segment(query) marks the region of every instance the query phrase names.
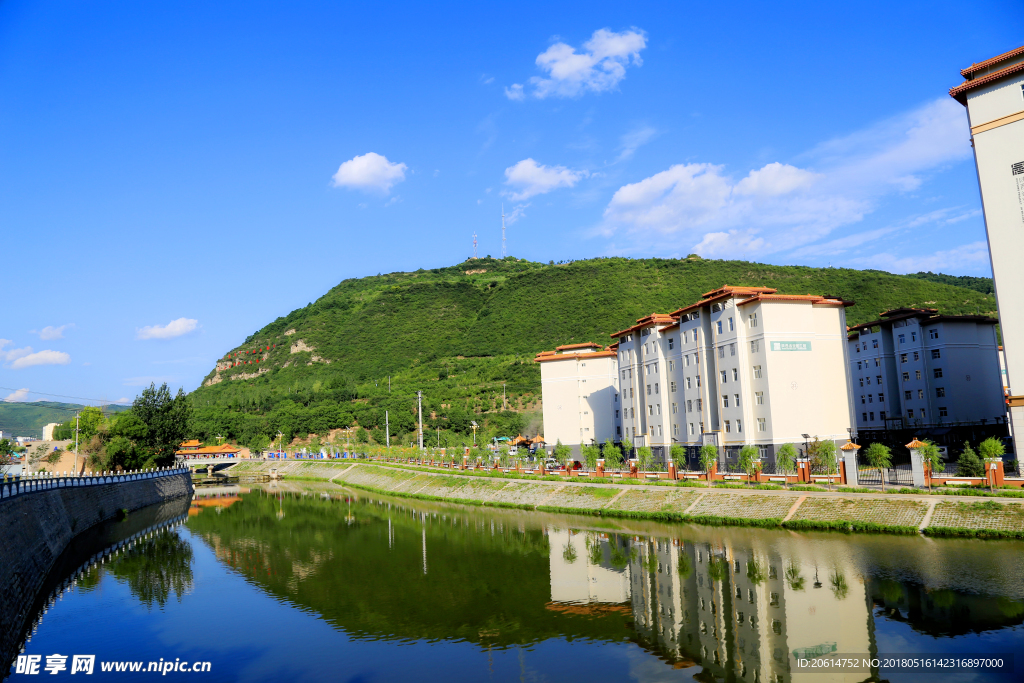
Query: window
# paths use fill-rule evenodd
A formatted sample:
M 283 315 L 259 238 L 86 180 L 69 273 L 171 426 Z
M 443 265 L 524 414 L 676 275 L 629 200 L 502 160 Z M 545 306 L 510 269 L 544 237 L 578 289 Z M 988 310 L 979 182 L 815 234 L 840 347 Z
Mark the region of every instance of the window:
M 900 360 L 901 364 L 909 362 L 908 361 L 908 354 L 904 353 L 900 355 Z
M 652 385 L 648 384 L 646 386 L 646 392 L 648 396 L 652 395 L 651 386 Z
M 656 382 L 654 385 L 655 392 L 655 396 L 659 394 L 659 383 Z
M 742 422 L 739 418 L 736 421 L 736 430 L 738 433 L 742 432 Z
M 657 410 L 656 409 L 657 415 L 661 415 L 661 405 L 659 402 L 656 406 Z
M 929 338 L 932 339 L 938 339 L 939 337 L 938 330 L 933 328 L 929 330 Z
M 618 419 L 619 419 L 619 410 L 615 410 L 615 418 Z
M 677 403 L 673 402 L 671 405 L 673 415 L 674 414 L 678 413 L 678 407 Z
M 915 379 L 920 380 L 922 379 L 922 375 L 921 370 L 916 370 L 915 373 Z
M 759 352 L 759 340 L 754 340 L 750 342 L 751 346 L 751 353 L 755 353 Z
M 919 352 L 915 351 L 914 353 L 913 351 L 913 360 L 916 361 L 920 360 L 920 356 Z
M 757 313 L 753 313 L 748 316 L 748 323 L 750 328 L 757 328 Z
M 646 407 L 648 407 L 648 412 L 649 416 L 653 416 L 654 414 L 654 408 L 653 404 L 650 404 Z
M 866 422 L 868 418 L 866 412 L 863 412 L 862 415 L 862 421 Z
M 912 409 L 908 409 L 907 412 L 908 418 L 913 418 L 914 416 L 914 410 Z
M 860 347 L 859 343 L 857 344 L 855 344 L 855 350 L 858 354 L 860 351 Z
M 763 392 L 755 392 L 755 403 L 758 405 L 763 405 Z
M 721 380 L 722 384 L 727 382 L 727 372 L 723 369 L 720 373 Z
M 686 411 L 688 412 L 692 412 L 693 408 L 692 403 L 693 405 L 693 400 L 687 400 L 686 405 Z
M 718 349 L 718 357 L 721 359 L 725 358 L 725 346 L 720 346 Z
M 859 386 L 862 387 L 864 386 L 864 380 L 863 378 L 859 378 Z
M 943 372 L 941 368 L 935 368 L 933 371 L 933 376 L 935 379 L 942 378 L 943 376 Z
M 885 411 L 880 411 L 879 415 L 879 419 L 884 421 L 886 419 L 886 415 Z
M 902 380 L 905 382 L 910 380 L 910 377 L 909 372 L 903 372 L 902 375 Z
M 671 383 L 670 381 L 670 392 L 674 394 L 677 390 L 676 382 L 672 381 Z
M 880 403 L 884 402 L 884 394 L 879 392 L 878 397 Z
M 905 398 L 905 400 L 911 400 L 912 398 L 912 391 L 908 391 L 910 390 L 904 392 Z
M 940 418 L 944 417 L 948 417 L 948 412 L 946 407 L 940 407 L 938 408 L 939 412 L 939 416 Z
M 902 345 L 906 342 L 904 334 L 899 334 L 901 335 L 898 335 L 899 344 Z
M 920 409 L 920 417 L 923 419 L 927 418 L 926 417 L 926 413 L 925 409 Z
M 735 356 L 736 354 L 736 344 L 731 342 L 730 347 L 730 356 Z
M 735 394 L 734 397 L 734 404 L 737 408 L 741 407 L 740 396 L 739 394 Z
M 937 398 L 941 398 L 945 397 L 945 388 L 943 387 L 937 387 L 936 390 L 936 396 Z
M 757 418 L 757 430 L 760 432 L 766 432 L 766 418 Z
M 668 346 L 669 350 L 673 350 L 674 348 L 674 338 L 669 337 L 671 338 L 668 338 Z
M 876 367 L 880 367 L 881 365 L 881 359 L 876 357 L 874 360 L 874 366 Z
M 868 403 L 873 403 L 873 394 L 868 394 Z
M 916 332 L 911 332 L 911 341 L 914 342 L 916 341 Z
M 616 428 L 616 432 L 617 436 L 621 436 L 621 426 L 617 426 Z
M 865 395 L 861 395 L 861 402 L 862 404 L 866 404 L 866 397 Z
M 722 334 L 723 330 L 723 325 L 722 321 L 717 321 L 716 324 L 716 329 L 718 334 Z
M 690 365 L 690 355 L 686 354 L 684 358 L 684 366 L 687 367 Z
M 728 321 L 729 329 L 730 331 L 734 331 L 734 325 L 733 318 L 729 316 Z
M 695 433 L 694 428 L 694 423 L 689 423 L 688 426 L 688 431 L 691 436 Z
M 870 421 L 874 421 L 875 417 L 874 416 L 874 412 L 870 412 L 869 414 L 870 418 L 869 416 Z
M 648 345 L 645 343 L 643 347 L 643 353 L 646 355 L 648 352 Z
M 731 424 L 730 420 L 725 420 L 724 422 L 725 428 L 725 432 L 727 433 L 731 433 L 732 431 Z
M 935 349 L 931 351 L 931 358 L 934 359 L 940 359 L 941 357 L 941 352 L 939 349 Z
M 878 385 L 882 385 L 882 376 L 880 375 L 878 376 L 876 376 L 876 382 Z
M 697 399 L 696 404 L 697 402 L 697 410 L 700 411 L 702 410 L 702 399 Z M 703 428 L 702 426 L 702 430 L 703 432 Z
M 753 372 L 754 378 L 760 379 L 762 376 L 761 366 L 760 365 L 757 365 L 753 366 Z
M 696 383 L 696 387 L 699 388 L 701 387 L 701 378 L 699 375 L 695 377 Z
M 872 348 L 878 349 L 878 341 L 877 339 L 873 339 L 872 342 Z
M 689 339 L 689 332 L 684 330 L 683 335 L 683 344 L 688 343 Z
M 857 363 L 857 369 L 860 370 L 862 369 L 862 363 L 863 362 L 859 361 Z
M 670 372 L 674 371 L 674 361 L 669 359 L 668 364 L 668 371 Z
M 738 369 L 733 367 L 732 372 L 733 380 L 738 382 Z
M 871 377 L 869 376 L 868 375 L 865 379 L 865 383 L 869 385 L 871 384 Z
M 917 392 L 917 398 L 920 399 L 924 399 L 924 392 L 922 389 L 918 389 Z
M 723 398 L 723 408 L 729 408 L 729 395 L 724 393 Z
M 625 380 L 626 378 L 626 370 L 622 370 L 622 379 Z

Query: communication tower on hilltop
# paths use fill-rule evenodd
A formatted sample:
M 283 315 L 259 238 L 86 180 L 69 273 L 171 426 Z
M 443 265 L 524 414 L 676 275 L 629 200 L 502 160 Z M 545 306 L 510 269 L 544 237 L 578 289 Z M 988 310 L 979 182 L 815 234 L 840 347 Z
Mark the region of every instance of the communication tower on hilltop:
M 502 245 L 501 256 L 503 260 L 507 256 L 506 247 L 506 236 L 505 215 L 503 209 L 503 203 L 502 206 Z
M 473 258 L 474 260 L 478 258 L 477 241 L 477 235 L 474 231 L 473 236 Z

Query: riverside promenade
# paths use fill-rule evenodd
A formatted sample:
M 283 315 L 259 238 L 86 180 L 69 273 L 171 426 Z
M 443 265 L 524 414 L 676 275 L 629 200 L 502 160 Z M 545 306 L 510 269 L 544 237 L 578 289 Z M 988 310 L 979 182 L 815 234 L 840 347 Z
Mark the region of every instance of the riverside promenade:
M 981 538 L 1024 538 L 1024 499 L 918 493 L 872 493 L 812 490 L 737 488 L 639 480 L 571 480 L 563 477 L 521 478 L 510 475 L 494 475 L 485 470 L 445 470 L 435 467 L 363 461 L 241 461 L 226 471 L 232 475 L 268 474 L 272 469 L 284 477 L 328 481 L 385 494 L 460 503 L 543 510 L 579 514 L 760 527 L 976 537 Z

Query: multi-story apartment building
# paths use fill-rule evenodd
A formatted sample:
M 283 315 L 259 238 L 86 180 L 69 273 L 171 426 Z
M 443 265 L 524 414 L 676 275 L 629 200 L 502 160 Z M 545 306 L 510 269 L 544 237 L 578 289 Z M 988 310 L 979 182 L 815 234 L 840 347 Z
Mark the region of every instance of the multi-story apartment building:
M 650 445 L 664 459 L 667 447 L 676 442 L 688 447 L 692 459 L 701 445 L 709 442 L 721 445 L 725 463 L 736 460 L 742 445 L 757 445 L 763 457 L 772 462 L 777 447 L 790 442 L 802 448 L 805 433 L 823 440 L 845 440 L 854 421 L 849 397 L 842 394 L 851 385 L 845 358 L 845 302 L 837 298 L 812 295 L 779 295 L 775 289 L 726 286 L 705 294 L 701 300 L 665 316 L 652 315 L 637 321 L 637 325 L 611 335 L 619 340 L 619 377 L 623 406 L 631 408 L 622 422 L 624 439 L 636 445 Z
M 851 327 L 848 339 L 853 406 L 859 431 L 970 423 L 998 423 L 1006 418 L 998 346 L 995 329 L 996 319 L 983 316 L 957 316 L 939 315 L 937 309 L 902 308 L 884 312 L 880 319 Z
M 541 366 L 544 424 L 546 442 L 551 446 L 559 442 L 572 448 L 574 455 L 578 456 L 581 445 L 600 444 L 609 439 L 617 442 L 620 437 L 616 431 L 618 427 L 619 395 L 617 376 L 617 356 L 614 349 L 591 343 L 561 345 L 554 351 L 541 352 L 535 359 Z

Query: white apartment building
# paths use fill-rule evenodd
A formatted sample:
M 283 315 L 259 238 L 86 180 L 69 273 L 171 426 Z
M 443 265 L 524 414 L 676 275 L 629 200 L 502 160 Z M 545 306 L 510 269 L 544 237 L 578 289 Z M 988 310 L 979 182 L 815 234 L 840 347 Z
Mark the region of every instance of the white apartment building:
M 1016 454 L 1024 453 L 1024 303 L 1018 294 L 1024 286 L 1024 269 L 1020 265 L 1020 256 L 1024 251 L 1024 46 L 962 69 L 963 82 L 948 93 L 966 108 L 978 176 L 1005 353 L 1009 395 L 1008 399 Z M 1024 459 L 1017 457 L 1024 468 Z
M 755 444 L 767 461 L 773 461 L 777 447 L 790 442 L 802 450 L 806 435 L 845 443 L 854 420 L 849 391 L 845 315 L 846 302 L 836 298 L 813 295 L 782 295 L 770 288 L 726 286 L 705 294 L 702 299 L 667 316 L 652 314 L 612 336 L 618 339 L 618 376 L 622 397 L 621 429 L 624 442 L 652 447 L 660 460 L 665 458 L 673 442 L 688 447 L 691 459 L 705 442 L 722 446 L 723 466 L 736 461 L 740 447 Z
M 851 327 L 848 339 L 853 403 L 858 431 L 972 423 L 997 423 L 1003 421 L 1006 413 L 996 332 L 997 319 L 972 315 L 960 316 L 938 315 L 937 309 L 903 308 L 884 312 L 880 319 Z
M 549 448 L 559 442 L 572 448 L 574 456 L 578 457 L 581 445 L 601 444 L 608 440 L 618 441 L 616 416 L 619 409 L 617 374 L 617 357 L 615 351 L 592 342 L 559 346 L 553 351 L 540 352 L 534 360 L 541 365 L 543 415 L 545 439 Z

